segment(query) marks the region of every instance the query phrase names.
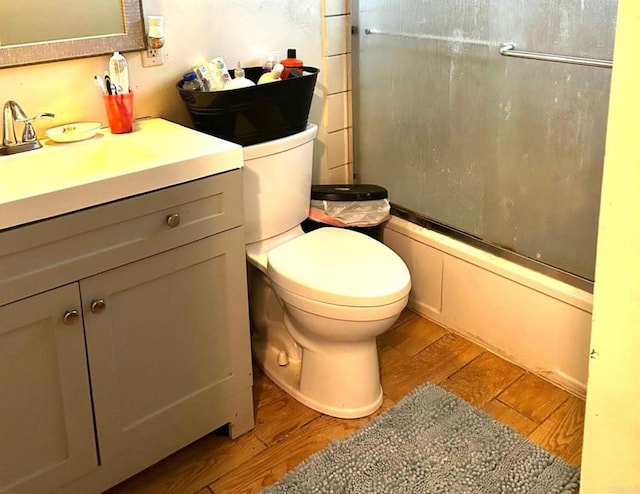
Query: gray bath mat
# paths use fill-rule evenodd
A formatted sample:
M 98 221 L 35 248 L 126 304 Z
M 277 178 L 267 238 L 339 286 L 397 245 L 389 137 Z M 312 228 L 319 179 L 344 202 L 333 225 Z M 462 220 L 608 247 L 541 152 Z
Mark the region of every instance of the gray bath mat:
M 337 493 L 412 493 L 471 494 L 498 493 L 511 494 L 528 493 L 535 494 L 573 493 L 578 486 L 579 470 L 534 444 L 521 435 L 450 393 L 430 383 L 426 383 L 416 389 L 387 411 L 346 438 L 332 443 L 323 450 L 309 457 L 280 481 L 264 490 L 263 494 L 286 493 L 322 494 Z

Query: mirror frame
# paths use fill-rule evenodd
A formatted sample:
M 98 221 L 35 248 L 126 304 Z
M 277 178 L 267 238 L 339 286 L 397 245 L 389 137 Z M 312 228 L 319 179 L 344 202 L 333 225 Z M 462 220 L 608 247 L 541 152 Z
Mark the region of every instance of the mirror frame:
M 146 49 L 146 44 L 142 11 L 141 0 L 122 0 L 124 28 L 124 33 L 108 35 L 33 43 L 0 47 L 0 68 L 17 66 L 104 55 L 117 51 L 126 52 Z

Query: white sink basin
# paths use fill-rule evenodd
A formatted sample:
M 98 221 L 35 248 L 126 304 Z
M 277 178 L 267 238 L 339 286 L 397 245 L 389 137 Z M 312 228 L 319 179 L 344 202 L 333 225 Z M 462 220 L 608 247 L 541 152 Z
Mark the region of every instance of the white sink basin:
M 64 189 L 79 182 L 90 182 L 107 179 L 117 173 L 126 173 L 134 169 L 133 163 L 147 162 L 154 158 L 158 159 L 162 156 L 159 151 L 143 147 L 135 142 L 129 142 L 122 146 L 122 141 L 111 139 L 99 133 L 91 142 L 85 141 L 72 145 L 61 145 L 45 141 L 45 150 L 11 155 L 0 161 L 0 197 L 12 195 L 29 196 L 50 190 L 54 187 Z M 18 181 L 16 177 L 25 178 Z M 48 149 L 49 145 L 56 149 Z
M 0 230 L 138 194 L 242 167 L 243 163 L 242 148 L 238 145 L 159 119 L 138 122 L 130 134 L 112 135 L 106 128 L 89 140 L 66 144 L 44 141 L 42 149 L 6 156 L 0 156 Z

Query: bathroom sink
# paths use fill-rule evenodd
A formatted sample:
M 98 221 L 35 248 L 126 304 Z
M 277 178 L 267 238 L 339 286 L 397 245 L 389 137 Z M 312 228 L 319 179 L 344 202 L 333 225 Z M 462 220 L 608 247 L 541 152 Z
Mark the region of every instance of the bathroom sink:
M 37 150 L 0 157 L 0 229 L 8 228 L 189 181 L 241 167 L 243 163 L 242 147 L 161 119 L 149 119 L 137 123 L 131 134 L 112 135 L 108 129 L 102 129 L 91 139 L 74 143 L 59 143 L 43 140 L 43 147 Z
M 1 163 L 0 176 L 2 180 L 0 184 L 0 194 L 3 198 L 7 194 L 19 194 L 25 196 L 48 190 L 63 188 L 80 180 L 84 182 L 100 180 L 119 172 L 125 172 L 132 168 L 132 161 L 145 162 L 155 157 L 159 157 L 159 151 L 145 148 L 134 142 L 124 145 L 102 135 L 95 137 L 93 142 L 78 143 L 72 147 L 46 142 L 44 146 L 51 146 L 56 148 L 42 152 L 29 152 L 7 156 Z M 28 174 L 23 181 L 11 180 L 12 177 L 20 176 Z

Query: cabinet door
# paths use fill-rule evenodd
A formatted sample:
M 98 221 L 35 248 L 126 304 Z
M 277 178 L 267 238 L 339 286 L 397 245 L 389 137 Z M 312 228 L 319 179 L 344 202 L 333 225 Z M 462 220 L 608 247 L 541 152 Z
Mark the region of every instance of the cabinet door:
M 246 297 L 246 279 L 242 229 L 233 229 L 226 232 L 117 268 L 81 281 L 82 298 L 85 305 L 85 320 L 99 447 L 104 464 L 127 457 L 126 451 L 144 448 L 150 451 L 167 450 L 166 445 L 172 444 L 174 450 L 221 425 L 214 422 L 216 410 L 240 387 L 251 387 L 251 369 Z M 197 420 L 200 416 L 211 417 L 208 430 L 182 432 Z
M 80 301 L 77 284 L 72 284 L 0 307 L 0 492 L 4 494 L 47 492 L 85 474 L 97 467 L 97 462 Z M 65 312 L 76 309 L 77 314 L 70 314 L 64 323 Z

